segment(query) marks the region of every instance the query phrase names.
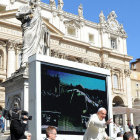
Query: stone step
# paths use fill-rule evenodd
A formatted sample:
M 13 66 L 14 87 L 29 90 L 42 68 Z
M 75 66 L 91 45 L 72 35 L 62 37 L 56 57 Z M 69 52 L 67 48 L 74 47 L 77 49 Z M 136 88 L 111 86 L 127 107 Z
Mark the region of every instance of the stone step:
M 11 140 L 9 135 L 0 134 L 0 140 Z
M 0 140 L 11 140 L 10 137 L 10 131 L 8 130 L 3 133 L 0 133 Z

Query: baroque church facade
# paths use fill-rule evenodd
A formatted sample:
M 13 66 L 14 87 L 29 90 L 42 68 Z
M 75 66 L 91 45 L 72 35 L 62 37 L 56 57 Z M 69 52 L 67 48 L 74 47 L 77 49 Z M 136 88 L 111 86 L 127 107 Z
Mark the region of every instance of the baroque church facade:
M 109 69 L 111 74 L 112 90 L 112 106 L 117 107 L 124 107 L 132 108 L 131 87 L 130 72 L 129 63 L 132 57 L 127 54 L 127 42 L 126 44 L 127 35 L 123 27 L 123 25 L 118 22 L 116 18 L 117 18 L 115 11 L 110 12 L 106 19 L 102 11 L 99 15 L 99 23 L 96 23 L 86 20 L 83 15 L 83 8 L 81 4 L 78 8 L 78 15 L 71 14 L 63 10 L 64 1 L 59 1 L 57 6 L 54 0 L 47 4 L 40 2 L 41 9 L 41 13 L 43 20 L 50 31 L 50 56 L 55 57 L 60 59 L 64 59 L 93 66 L 102 68 Z M 22 37 L 21 24 L 15 17 L 17 11 L 20 5 L 27 4 L 28 0 L 5 0 L 0 2 L 0 82 L 4 82 L 8 78 L 20 67 L 20 63 L 22 43 Z M 131 120 L 131 123 L 133 123 L 133 113 L 127 114 L 123 111 L 122 114 L 117 114 L 114 109 L 113 113 L 114 115 L 114 121 L 120 125 L 128 123 L 126 120 Z M 2 87 L 0 87 L 0 104 L 3 108 L 5 105 L 5 89 Z

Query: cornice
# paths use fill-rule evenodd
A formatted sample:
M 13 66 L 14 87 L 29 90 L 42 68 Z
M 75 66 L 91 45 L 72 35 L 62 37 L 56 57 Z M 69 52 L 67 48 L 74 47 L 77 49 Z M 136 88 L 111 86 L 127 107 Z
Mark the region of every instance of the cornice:
M 131 72 L 130 79 L 135 82 L 136 82 L 140 83 L 140 79 L 135 79 L 131 77 L 132 73 L 132 70 Z
M 14 35 L 5 33 L 1 33 L 0 31 L 0 39 L 5 40 L 10 40 L 12 38 L 15 40 L 19 40 L 21 43 L 20 39 L 21 41 L 21 37 Z
M 105 33 L 109 33 L 113 35 L 118 36 L 123 38 L 127 38 L 129 36 L 121 34 L 119 32 L 108 29 L 105 29 Z
M 4 25 L 5 27 L 7 24 L 8 29 L 9 27 L 13 27 L 19 30 L 21 30 L 21 28 L 20 24 L 12 23 L 9 21 L 0 20 L 0 24 Z
M 16 0 L 18 1 L 26 4 L 28 1 L 29 0 Z
M 23 82 L 21 80 L 22 78 L 23 81 L 28 80 L 29 76 L 28 78 L 28 74 L 27 69 L 23 68 L 22 68 L 20 69 L 19 69 L 14 73 L 10 76 L 12 77 L 7 78 L 4 82 L 0 84 L 0 86 L 5 87 L 7 87 L 9 85 L 13 85 L 13 78 L 15 83 L 17 81 Z
M 0 18 L 6 18 L 8 16 L 15 16 L 17 11 L 17 9 L 12 10 L 4 11 L 0 12 Z
M 107 48 L 103 47 L 99 49 L 103 52 L 109 53 L 113 50 L 111 48 Z
M 76 40 L 66 37 L 63 37 L 61 41 L 68 42 L 71 44 L 75 44 L 81 47 L 85 47 L 83 48 L 88 49 L 95 51 L 98 51 L 99 53 L 100 49 L 99 47 L 92 46 L 88 43 Z
M 50 32 L 50 36 L 53 37 L 55 37 L 61 39 L 63 38 L 63 35 L 55 34 L 57 33 Z
M 85 19 L 81 18 L 77 15 L 75 15 L 71 13 L 69 13 L 65 11 L 61 11 L 61 12 L 57 9 L 52 9 L 50 5 L 48 4 L 44 4 L 46 3 L 41 2 L 41 8 L 45 10 L 48 10 L 53 13 L 54 12 L 55 12 L 60 16 L 61 15 L 68 19 L 69 20 L 74 20 L 82 22 L 86 23 L 85 24 L 85 25 L 98 29 L 99 28 L 97 23 L 95 23 L 91 21 L 89 21 Z
M 133 57 L 131 56 L 120 54 L 113 52 L 108 53 L 110 54 L 108 55 L 113 56 L 126 60 L 124 61 L 129 61 L 133 59 Z
M 101 50 L 100 47 L 92 46 L 90 45 L 89 49 L 96 51 L 100 51 Z
M 65 37 L 61 40 L 72 43 L 73 44 L 75 44 L 82 47 L 89 48 L 92 46 L 88 43 L 77 40 L 72 39 L 72 38 Z
M 64 35 L 64 33 L 63 33 L 52 24 L 48 22 L 45 18 L 44 16 L 43 19 L 43 20 L 45 24 L 46 24 L 50 31 L 54 32 L 50 34 L 54 34 L 54 33 L 59 35 L 60 37 Z
M 98 23 L 95 23 L 91 21 L 87 20 L 84 19 L 84 21 L 85 25 L 98 29 L 99 29 Z

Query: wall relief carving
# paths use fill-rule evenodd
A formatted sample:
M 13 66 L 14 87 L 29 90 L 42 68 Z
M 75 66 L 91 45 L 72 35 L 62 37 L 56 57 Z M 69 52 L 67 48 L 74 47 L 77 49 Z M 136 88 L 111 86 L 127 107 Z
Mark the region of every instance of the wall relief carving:
M 116 34 L 122 36 L 126 36 L 126 33 L 124 29 L 122 24 L 118 24 L 120 23 L 116 20 L 117 16 L 115 12 L 116 11 L 109 12 L 111 13 L 107 16 L 107 20 L 105 20 L 105 17 L 102 11 L 101 12 L 99 16 L 99 18 L 101 26 L 102 26 L 106 27 L 103 29 L 107 32 L 110 32 L 112 34 Z
M 124 73 L 126 77 L 130 77 L 131 71 L 128 69 L 124 69 Z
M 106 64 L 103 65 L 102 63 L 94 61 L 92 61 L 87 58 L 80 57 L 74 56 L 67 54 L 62 53 L 58 50 L 51 49 L 51 56 L 54 57 L 62 59 L 66 59 L 67 60 L 76 62 L 85 64 L 94 66 L 99 67 L 103 67 L 108 69 L 109 67 L 110 69 L 110 65 L 106 63 Z
M 12 96 L 8 98 L 6 108 L 7 106 L 8 111 L 9 109 L 13 109 L 14 106 L 12 105 L 16 104 L 18 104 L 16 105 L 20 108 L 18 109 L 21 109 L 21 98 L 17 95 L 13 96 Z

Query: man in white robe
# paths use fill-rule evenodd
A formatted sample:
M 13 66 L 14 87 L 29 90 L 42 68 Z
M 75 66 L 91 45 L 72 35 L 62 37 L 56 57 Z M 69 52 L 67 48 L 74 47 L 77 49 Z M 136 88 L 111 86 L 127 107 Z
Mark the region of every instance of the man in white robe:
M 105 129 L 106 128 L 108 124 L 110 124 L 112 119 L 109 119 L 106 123 L 105 120 L 106 114 L 107 112 L 105 108 L 100 108 L 97 113 L 98 114 L 95 114 L 91 115 L 91 116 L 87 124 L 87 129 L 84 135 L 83 140 L 106 140 L 108 139 L 108 135 L 106 134 Z

